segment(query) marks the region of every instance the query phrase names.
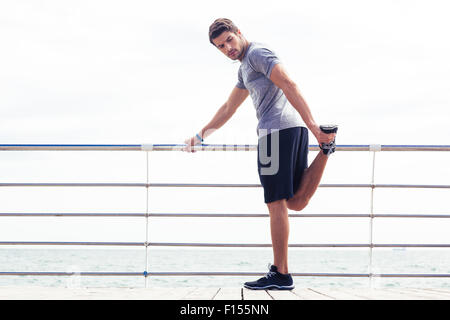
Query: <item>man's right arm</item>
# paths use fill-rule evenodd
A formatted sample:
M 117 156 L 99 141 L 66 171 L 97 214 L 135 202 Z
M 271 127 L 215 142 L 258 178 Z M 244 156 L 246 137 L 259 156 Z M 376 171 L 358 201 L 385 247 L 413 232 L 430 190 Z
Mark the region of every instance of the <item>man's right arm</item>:
M 238 107 L 242 104 L 249 94 L 248 90 L 237 87 L 234 87 L 227 101 L 222 105 L 208 124 L 200 131 L 198 133 L 202 139 L 204 139 L 211 134 L 216 130 L 223 126 L 232 116 L 236 111 Z M 195 136 L 190 138 L 185 141 L 186 146 L 185 151 L 189 151 L 194 152 L 190 147 L 200 143 L 200 140 Z

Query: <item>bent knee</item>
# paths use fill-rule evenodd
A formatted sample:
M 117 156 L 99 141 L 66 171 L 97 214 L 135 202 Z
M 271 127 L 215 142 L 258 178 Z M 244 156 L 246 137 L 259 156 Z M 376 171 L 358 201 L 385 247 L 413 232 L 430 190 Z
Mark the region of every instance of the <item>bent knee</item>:
M 302 197 L 298 197 L 300 198 L 292 198 L 287 201 L 287 205 L 288 209 L 296 211 L 300 211 L 304 209 L 308 204 L 310 200 Z

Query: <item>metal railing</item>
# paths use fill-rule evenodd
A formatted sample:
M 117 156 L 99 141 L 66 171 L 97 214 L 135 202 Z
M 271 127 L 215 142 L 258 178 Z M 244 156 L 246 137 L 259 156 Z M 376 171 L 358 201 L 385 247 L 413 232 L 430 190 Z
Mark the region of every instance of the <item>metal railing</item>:
M 176 217 L 197 218 L 211 218 L 215 217 L 224 218 L 251 218 L 269 217 L 269 214 L 255 214 L 233 213 L 229 214 L 215 213 L 149 213 L 149 188 L 169 187 L 188 188 L 196 187 L 213 188 L 261 188 L 260 184 L 211 184 L 169 183 L 149 183 L 149 152 L 160 151 L 181 151 L 185 145 L 169 144 L 99 145 L 87 145 L 21 144 L 1 144 L 0 151 L 146 151 L 146 183 L 140 183 L 0 183 L 0 187 L 133 187 L 146 188 L 146 213 L 140 213 L 47 213 L 43 212 L 29 213 L 14 213 L 0 212 L 0 217 L 141 217 L 145 218 L 146 228 L 145 242 L 66 242 L 36 241 L 0 241 L 0 245 L 7 246 L 38 246 L 136 246 L 145 247 L 145 270 L 141 272 L 16 272 L 0 272 L 0 276 L 70 276 L 76 274 L 82 276 L 144 276 L 146 281 L 148 276 L 249 276 L 264 275 L 259 272 L 156 272 L 148 271 L 148 247 L 159 246 L 169 247 L 178 246 L 187 247 L 271 247 L 271 244 L 225 243 L 182 243 L 148 242 L 148 232 L 149 218 L 156 217 L 172 218 Z M 370 213 L 363 214 L 288 214 L 292 218 L 370 218 L 369 242 L 365 244 L 354 243 L 344 244 L 289 244 L 289 247 L 304 248 L 369 248 L 369 269 L 367 273 L 290 273 L 294 276 L 305 277 L 366 277 L 370 279 L 374 277 L 399 277 L 448 278 L 450 274 L 376 274 L 372 272 L 372 254 L 373 248 L 393 248 L 397 247 L 406 248 L 449 248 L 450 244 L 412 244 L 408 243 L 386 244 L 373 243 L 373 219 L 378 218 L 450 218 L 450 214 L 374 214 L 374 189 L 379 188 L 411 188 L 434 189 L 450 189 L 450 185 L 379 184 L 375 184 L 375 157 L 377 152 L 384 151 L 450 151 L 450 145 L 338 145 L 336 151 L 368 151 L 373 153 L 371 183 L 367 184 L 320 184 L 319 188 L 371 188 Z M 195 146 L 197 151 L 257 151 L 257 145 L 205 145 Z M 309 151 L 318 151 L 320 147 L 311 144 Z

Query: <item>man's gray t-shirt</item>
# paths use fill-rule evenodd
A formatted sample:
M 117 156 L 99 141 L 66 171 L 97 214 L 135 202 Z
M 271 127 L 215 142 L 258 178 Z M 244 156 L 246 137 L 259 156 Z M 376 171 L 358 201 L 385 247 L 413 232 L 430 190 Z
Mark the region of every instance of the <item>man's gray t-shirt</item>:
M 270 77 L 273 67 L 280 61 L 276 54 L 264 45 L 259 43 L 252 42 L 249 45 L 245 54 L 238 72 L 238 80 L 237 87 L 243 89 L 247 89 L 253 101 L 256 111 L 258 121 L 257 131 L 259 138 L 271 132 L 283 129 L 300 126 L 306 127 L 298 112 L 289 102 L 281 89 L 276 86 L 270 79 Z

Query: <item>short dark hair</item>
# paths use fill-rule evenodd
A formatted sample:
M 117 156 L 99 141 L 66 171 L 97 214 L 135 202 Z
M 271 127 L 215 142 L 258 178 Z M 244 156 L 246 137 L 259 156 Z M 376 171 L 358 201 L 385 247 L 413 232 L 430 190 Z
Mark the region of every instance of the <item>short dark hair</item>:
M 239 29 L 237 27 L 230 19 L 224 18 L 219 18 L 214 21 L 209 28 L 209 38 L 210 42 L 214 45 L 213 41 L 212 40 L 220 36 L 223 32 L 228 31 L 232 32 L 237 33 Z

